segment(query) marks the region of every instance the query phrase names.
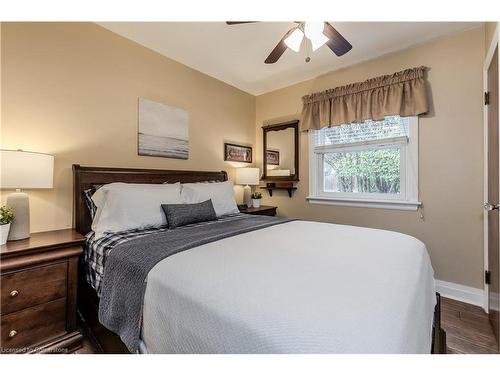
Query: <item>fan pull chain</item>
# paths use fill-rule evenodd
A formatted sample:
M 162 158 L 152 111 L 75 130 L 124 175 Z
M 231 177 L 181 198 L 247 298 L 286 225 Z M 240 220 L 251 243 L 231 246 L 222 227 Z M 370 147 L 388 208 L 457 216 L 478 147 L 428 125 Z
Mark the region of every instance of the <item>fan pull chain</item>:
M 308 63 L 311 61 L 310 55 L 311 55 L 313 51 L 312 50 L 312 44 L 309 40 L 308 38 L 304 38 L 305 40 L 305 47 L 306 55 L 305 62 Z

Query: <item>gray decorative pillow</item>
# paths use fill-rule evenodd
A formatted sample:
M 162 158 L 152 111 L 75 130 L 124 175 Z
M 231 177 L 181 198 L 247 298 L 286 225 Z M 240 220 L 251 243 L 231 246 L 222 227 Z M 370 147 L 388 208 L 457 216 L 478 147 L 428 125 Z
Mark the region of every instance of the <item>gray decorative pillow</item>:
M 217 218 L 211 199 L 200 203 L 188 204 L 161 204 L 162 208 L 166 216 L 169 228 L 172 229 L 182 226 L 195 223 L 217 220 Z

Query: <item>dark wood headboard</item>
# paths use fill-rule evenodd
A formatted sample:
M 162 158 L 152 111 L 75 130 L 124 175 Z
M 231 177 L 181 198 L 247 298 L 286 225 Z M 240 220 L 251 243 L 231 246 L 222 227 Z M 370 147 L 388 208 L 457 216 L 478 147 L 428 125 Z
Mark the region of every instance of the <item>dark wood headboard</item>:
M 77 231 L 85 236 L 91 229 L 91 219 L 89 211 L 85 204 L 83 192 L 95 185 L 100 185 L 115 182 L 160 184 L 165 182 L 172 183 L 178 182 L 185 183 L 212 181 L 224 181 L 228 180 L 226 171 L 213 172 L 209 171 L 164 170 L 97 167 L 84 167 L 74 163 L 73 168 L 74 202 L 74 224 Z

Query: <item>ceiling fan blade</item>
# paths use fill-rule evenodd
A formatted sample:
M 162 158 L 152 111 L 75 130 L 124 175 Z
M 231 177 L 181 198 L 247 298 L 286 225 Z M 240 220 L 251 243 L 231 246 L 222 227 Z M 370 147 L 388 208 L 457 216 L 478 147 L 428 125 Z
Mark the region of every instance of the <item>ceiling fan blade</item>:
M 256 23 L 260 21 L 226 21 L 226 24 L 229 25 L 248 24 L 246 23 Z
M 278 61 L 278 60 L 283 54 L 286 50 L 287 46 L 284 41 L 297 27 L 294 27 L 287 32 L 271 52 L 264 62 L 267 64 L 272 64 Z
M 323 33 L 330 39 L 326 44 L 338 57 L 343 55 L 352 49 L 352 45 L 330 24 L 326 21 Z

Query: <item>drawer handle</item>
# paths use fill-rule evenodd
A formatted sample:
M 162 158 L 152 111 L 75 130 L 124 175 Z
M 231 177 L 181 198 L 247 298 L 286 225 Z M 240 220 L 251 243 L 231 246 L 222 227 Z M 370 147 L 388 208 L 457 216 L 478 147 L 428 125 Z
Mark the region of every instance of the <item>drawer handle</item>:
M 14 290 L 10 292 L 10 297 L 14 298 L 15 297 L 20 293 L 16 290 Z
M 15 330 L 11 330 L 9 333 L 9 338 L 12 338 L 16 336 L 18 332 Z

